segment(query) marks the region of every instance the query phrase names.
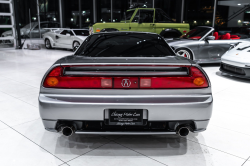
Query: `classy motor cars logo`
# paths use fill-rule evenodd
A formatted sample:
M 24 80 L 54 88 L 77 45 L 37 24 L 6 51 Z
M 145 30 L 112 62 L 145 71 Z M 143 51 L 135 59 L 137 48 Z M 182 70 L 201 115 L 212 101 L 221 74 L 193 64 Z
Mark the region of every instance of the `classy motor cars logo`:
M 122 86 L 125 87 L 130 87 L 131 83 L 132 82 L 128 79 L 123 79 L 121 83 Z

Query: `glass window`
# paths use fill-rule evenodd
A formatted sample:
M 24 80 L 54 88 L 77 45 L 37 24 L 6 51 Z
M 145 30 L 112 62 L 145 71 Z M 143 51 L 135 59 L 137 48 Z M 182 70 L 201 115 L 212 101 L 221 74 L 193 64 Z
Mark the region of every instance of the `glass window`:
M 9 16 L 0 16 L 0 25 L 11 25 L 11 17 Z
M 153 22 L 154 14 L 154 10 L 139 10 L 140 14 L 140 21 L 141 19 L 143 23 L 152 23 Z
M 180 15 L 181 11 L 178 9 L 176 8 L 180 6 L 181 5 L 177 3 L 181 1 L 175 0 L 155 0 L 155 8 L 159 8 L 163 10 L 171 19 L 172 21 L 176 22 L 177 18 L 177 14 L 179 13 Z
M 63 35 L 70 34 L 72 37 L 74 35 L 72 31 L 70 30 L 64 30 L 59 34 Z
M 202 27 L 197 27 L 191 30 L 186 34 L 182 35 L 180 38 L 192 39 L 197 40 L 201 38 L 205 35 L 211 30 L 210 28 Z
M 111 22 L 111 0 L 98 0 L 96 1 L 97 5 L 97 22 Z
M 89 34 L 89 30 L 73 30 L 75 34 L 75 35 L 80 36 L 88 36 Z
M 12 29 L 10 28 L 0 28 L 0 37 L 8 37 L 13 36 Z
M 120 22 L 121 20 L 125 20 L 125 13 L 128 8 L 129 8 L 130 4 L 130 0 L 113 0 L 113 22 Z M 128 18 L 127 20 L 129 20 Z
M 84 28 L 82 27 L 86 28 L 89 27 L 90 24 L 92 20 L 92 16 L 93 14 L 91 9 L 93 8 L 93 1 L 91 0 L 82 0 L 81 3 L 81 25 L 82 23 L 81 27 Z
M 0 4 L 0 13 L 10 13 L 10 8 L 9 4 L 1 3 Z
M 124 19 L 129 20 L 130 20 L 132 16 L 133 15 L 135 10 L 128 10 L 130 11 L 126 11 L 126 19 L 124 14 L 124 18 L 123 16 L 122 20 L 126 20 Z
M 60 24 L 59 23 L 55 23 L 53 22 L 48 24 L 49 27 L 47 28 L 59 28 L 60 26 Z
M 138 22 L 139 20 L 139 12 L 140 14 L 139 10 L 138 10 L 132 21 L 133 22 Z
M 30 25 L 31 25 L 32 32 L 31 38 L 40 38 L 40 33 L 42 38 L 42 34 L 47 33 L 45 32 L 49 31 L 42 28 L 58 28 L 60 23 L 59 22 L 59 1 L 57 0 L 39 0 L 38 2 L 40 14 L 40 32 L 39 31 L 38 23 L 37 10 L 37 1 L 35 0 L 19 0 L 19 22 L 21 38 L 25 38 L 30 36 L 30 31 L 29 33 Z M 29 11 L 30 9 L 31 19 L 31 24 L 30 23 Z M 52 26 L 54 25 L 55 27 Z
M 40 28 L 49 28 L 48 23 L 41 23 L 40 26 Z
M 156 9 L 155 12 L 155 23 L 168 23 L 173 22 L 169 16 L 162 10 L 160 9 Z
M 152 3 L 153 5 L 153 1 L 151 0 L 132 0 L 132 4 L 137 5 L 138 5 L 139 8 L 152 8 L 153 7 Z
M 65 24 L 64 26 L 67 28 L 80 28 L 79 23 L 79 1 L 77 0 L 65 0 L 61 1 L 63 2 L 63 14 L 64 12 L 63 16 Z
M 44 21 L 57 22 L 59 21 L 59 1 L 57 0 L 39 0 L 39 5 L 40 17 L 40 21 Z
M 192 29 L 197 26 L 212 26 L 213 16 L 214 4 L 214 0 L 192 0 L 185 0 L 184 11 L 184 22 L 190 24 L 190 29 Z
M 249 38 L 250 36 L 250 9 L 246 6 L 250 2 L 246 2 L 243 0 L 238 0 L 236 3 L 241 5 L 234 5 L 234 2 L 228 1 L 218 1 L 218 3 L 216 11 L 216 15 L 215 28 L 217 32 L 218 30 L 219 35 L 224 35 L 225 33 L 229 33 L 232 35 L 237 35 L 241 37 L 242 38 Z
M 144 35 L 132 33 L 130 34 L 118 33 L 116 34 L 106 34 L 101 36 L 97 35 L 90 36 L 88 41 L 89 41 L 85 46 L 85 48 L 81 47 L 79 50 L 78 55 L 82 54 L 83 56 L 94 57 L 164 57 L 170 55 L 174 55 L 174 54 L 170 48 L 166 43 L 163 38 L 162 38 L 157 35 Z
M 0 39 L 0 48 L 5 48 L 14 47 L 14 40 L 12 39 Z M 13 37 L 13 35 L 12 28 L 0 28 L 0 37 L 4 38 Z

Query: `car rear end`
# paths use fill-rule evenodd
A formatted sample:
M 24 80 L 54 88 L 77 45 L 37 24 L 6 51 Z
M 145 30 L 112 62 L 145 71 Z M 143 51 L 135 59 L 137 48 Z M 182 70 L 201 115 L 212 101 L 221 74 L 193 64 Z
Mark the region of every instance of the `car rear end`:
M 80 134 L 144 134 L 179 134 L 185 137 L 189 131 L 196 132 L 204 131 L 207 127 L 212 111 L 212 105 L 213 101 L 210 82 L 205 72 L 196 64 L 182 57 L 171 56 L 162 58 L 113 58 L 109 59 L 97 58 L 81 58 L 82 63 L 78 63 L 77 58 L 71 57 L 65 58 L 52 66 L 45 75 L 41 84 L 39 99 L 39 105 L 40 113 L 45 129 L 51 131 L 57 132 L 62 131 L 64 135 L 69 136 L 73 133 Z

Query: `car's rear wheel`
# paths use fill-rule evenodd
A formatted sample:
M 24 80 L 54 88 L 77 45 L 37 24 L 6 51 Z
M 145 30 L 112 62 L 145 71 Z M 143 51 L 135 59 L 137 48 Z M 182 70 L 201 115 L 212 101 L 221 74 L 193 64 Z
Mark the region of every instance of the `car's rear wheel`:
M 178 56 L 181 56 L 186 58 L 189 59 L 193 60 L 193 56 L 191 52 L 192 51 L 187 50 L 189 49 L 182 48 L 180 48 L 175 51 Z
M 51 44 L 49 39 L 46 39 L 45 42 L 45 46 L 47 49 L 51 49 L 51 47 L 52 49 Z
M 76 46 L 78 46 L 79 48 L 80 44 L 80 43 L 76 41 L 74 42 L 73 43 L 73 51 L 76 51 Z

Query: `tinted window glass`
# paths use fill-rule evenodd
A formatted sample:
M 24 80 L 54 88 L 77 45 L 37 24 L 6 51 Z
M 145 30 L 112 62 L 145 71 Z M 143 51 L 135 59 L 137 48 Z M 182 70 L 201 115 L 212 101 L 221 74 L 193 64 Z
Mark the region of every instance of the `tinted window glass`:
M 179 38 L 193 39 L 197 40 L 201 38 L 208 33 L 211 29 L 209 28 L 202 27 L 198 27 L 196 28 L 191 30 L 186 34 L 183 35 Z
M 87 30 L 74 30 L 75 35 L 80 36 L 88 36 L 89 35 L 89 31 Z
M 138 10 L 132 21 L 133 22 L 138 22 L 139 20 L 139 10 Z
M 126 14 L 126 20 L 130 20 L 135 10 L 129 10 L 131 11 L 127 11 Z M 124 22 L 125 18 L 125 14 L 122 19 Z
M 0 13 L 10 13 L 10 9 L 9 4 L 1 3 L 0 4 Z
M 66 35 L 67 33 L 71 35 L 73 35 L 72 31 L 70 30 L 65 30 L 60 33 L 62 35 Z
M 142 22 L 145 23 L 152 23 L 153 21 L 154 14 L 154 10 L 140 10 L 140 19 L 142 19 Z
M 155 14 L 155 22 L 158 23 L 166 23 L 173 22 L 169 16 L 162 10 L 160 9 L 156 9 Z
M 50 23 L 49 26 L 49 28 L 59 28 L 59 24 L 57 23 Z
M 89 37 L 89 41 L 85 46 L 81 47 L 77 53 L 75 54 L 91 57 L 162 57 L 171 55 L 175 55 L 174 54 L 163 38 L 159 37 L 158 35 L 142 34 L 138 34 L 132 33 L 128 34 L 122 33 L 124 34 L 113 34 L 97 35 L 93 35 Z
M 40 23 L 40 28 L 48 28 L 48 23 L 42 23 L 41 25 Z

